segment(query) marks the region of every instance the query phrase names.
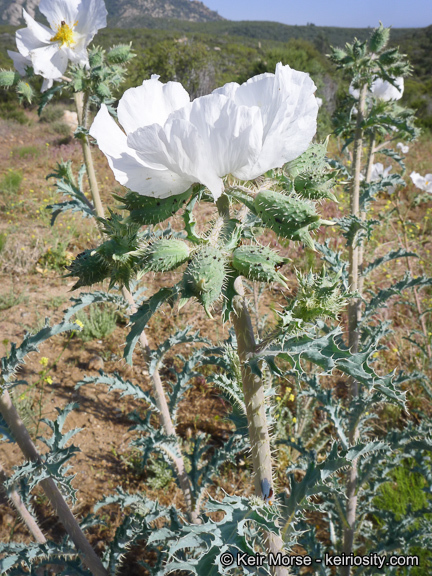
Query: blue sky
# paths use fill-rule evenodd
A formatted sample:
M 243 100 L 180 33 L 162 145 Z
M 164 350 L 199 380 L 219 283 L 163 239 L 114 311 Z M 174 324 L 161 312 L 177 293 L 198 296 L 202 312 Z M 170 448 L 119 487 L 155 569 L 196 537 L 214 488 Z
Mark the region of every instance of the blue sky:
M 432 0 L 203 0 L 205 5 L 212 9 L 217 10 L 220 15 L 231 20 L 267 20 L 281 22 L 287 24 L 305 25 L 309 22 L 322 26 L 363 27 L 376 26 L 380 19 L 385 26 L 402 27 L 424 27 L 432 24 Z

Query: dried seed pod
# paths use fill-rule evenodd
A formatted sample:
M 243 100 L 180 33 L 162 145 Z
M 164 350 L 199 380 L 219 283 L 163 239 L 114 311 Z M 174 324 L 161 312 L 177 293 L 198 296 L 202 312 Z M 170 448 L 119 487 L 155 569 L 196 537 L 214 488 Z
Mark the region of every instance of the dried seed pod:
M 250 245 L 248 246 L 242 246 L 233 251 L 233 255 L 232 264 L 235 269 L 246 278 L 253 280 L 264 282 L 278 282 L 287 287 L 284 276 L 279 271 L 280 267 L 289 260 L 281 258 L 278 254 L 267 247 Z
M 226 272 L 225 265 L 225 259 L 221 251 L 217 248 L 212 246 L 207 245 L 200 248 L 196 253 L 185 271 L 182 282 L 183 286 L 182 294 L 183 298 L 196 297 L 203 306 L 208 316 L 211 317 L 210 310 L 211 305 L 218 299 L 222 292 Z

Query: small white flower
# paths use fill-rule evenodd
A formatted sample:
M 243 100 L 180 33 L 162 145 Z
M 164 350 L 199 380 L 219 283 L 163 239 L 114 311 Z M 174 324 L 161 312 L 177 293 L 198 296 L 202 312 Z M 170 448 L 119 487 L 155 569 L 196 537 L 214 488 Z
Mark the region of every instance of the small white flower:
M 119 102 L 118 119 L 126 134 L 121 131 L 104 106 L 99 111 L 89 132 L 97 141 L 100 148 L 105 154 L 117 180 L 122 184 L 143 195 L 163 198 L 181 193 L 197 182 L 205 184 L 217 200 L 224 190 L 223 177 L 229 174 L 243 180 L 253 179 L 272 168 L 280 167 L 306 150 L 316 130 L 317 103 L 314 94 L 315 86 L 308 75 L 278 64 L 275 74 L 263 74 L 252 78 L 242 85 L 230 83 L 208 95 L 190 102 L 188 94 L 179 83 L 173 82 L 163 85 L 156 75 L 139 87 L 127 90 Z
M 423 177 L 418 173 L 414 171 L 410 174 L 410 176 L 415 186 L 421 190 L 423 190 L 427 192 L 432 193 L 432 174 L 427 174 Z
M 318 108 L 322 108 L 321 107 L 323 104 L 323 99 L 319 97 L 316 97 L 317 105 L 318 103 Z
M 383 178 L 387 177 L 392 169 L 392 166 L 389 166 L 385 169 L 382 163 L 376 163 L 372 165 L 371 176 L 371 181 L 377 181 Z
M 373 96 L 383 101 L 398 100 L 402 97 L 404 89 L 404 79 L 401 77 L 395 78 L 395 81 L 397 88 L 390 83 L 381 79 L 382 78 L 376 78 L 373 82 L 371 87 L 370 92 Z M 360 91 L 351 84 L 349 88 L 349 92 L 355 99 L 359 99 Z
M 66 70 L 69 60 L 77 64 L 88 66 L 87 47 L 98 30 L 106 26 L 106 20 L 107 12 L 103 0 L 41 0 L 39 8 L 41 12 L 46 17 L 51 28 L 38 23 L 23 9 L 23 15 L 28 27 L 16 31 L 16 39 L 17 47 L 22 58 L 18 58 L 17 53 L 9 53 L 19 73 L 29 64 L 33 67 L 35 73 L 40 75 L 48 81 L 46 85 L 60 79 Z
M 408 145 L 404 145 L 402 142 L 399 142 L 396 146 L 396 148 L 399 148 L 403 154 L 407 154 L 409 151 L 409 147 Z

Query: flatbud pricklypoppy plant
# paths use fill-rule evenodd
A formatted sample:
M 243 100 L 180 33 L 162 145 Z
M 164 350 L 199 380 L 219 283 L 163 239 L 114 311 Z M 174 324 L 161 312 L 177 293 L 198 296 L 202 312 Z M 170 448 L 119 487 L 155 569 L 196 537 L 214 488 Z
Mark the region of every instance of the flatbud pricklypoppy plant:
M 84 195 L 82 169 L 77 179 L 71 161 L 59 163 L 53 174 L 58 192 L 68 200 L 51 205 L 52 219 L 71 210 L 93 219 L 101 234 L 101 243 L 78 254 L 68 270 L 77 280 L 72 290 L 97 284 L 99 289 L 76 294 L 61 323 L 25 337 L 20 347 L 13 346 L 1 363 L 0 436 L 18 443 L 27 460 L 6 482 L 12 503 L 19 509 L 36 543 L 0 543 L 0 567 L 18 575 L 49 570 L 54 565 L 66 574 L 118 575 L 129 549 L 150 551 L 151 559 L 145 570 L 156 576 L 178 572 L 200 575 L 250 574 L 250 566 L 226 566 L 225 559 L 264 551 L 287 554 L 299 542 L 307 552 L 319 554 L 321 545 L 304 511 L 319 513 L 320 520 L 329 519 L 332 552 L 341 550 L 341 532 L 355 527 L 355 515 L 343 514 L 345 475 L 334 473 L 348 469 L 356 475 L 363 460 L 367 486 L 380 485 L 388 468 L 388 451 L 404 445 L 423 467 L 419 455 L 426 443 L 410 432 L 377 438 L 368 413 L 387 400 L 405 407 L 404 375 L 378 375 L 371 366 L 387 326 L 366 323 L 387 294 L 379 294 L 367 304 L 361 347 L 344 342 L 341 327 L 324 323 L 337 322 L 345 303 L 352 298 L 354 279 L 340 253 L 319 242 L 318 230 L 324 223 L 339 227 L 350 248 L 366 236 L 373 223 L 355 214 L 332 221 L 320 217 L 323 202 L 337 200 L 332 190 L 340 173 L 350 175 L 340 163 L 336 171 L 328 158 L 328 142 L 313 142 L 319 103 L 310 76 L 278 63 L 274 74 L 261 74 L 242 84 L 230 83 L 193 102 L 179 82 L 160 83 L 157 73 L 123 94 L 116 109 L 112 88 L 118 88 L 132 54 L 129 46 L 118 45 L 107 51 L 87 46 L 97 29 L 105 25 L 106 12 L 102 1 L 62 2 L 42 0 L 40 7 L 52 29 L 45 28 L 26 15 L 27 28 L 17 34 L 19 53 L 11 54 L 19 74 L 31 76 L 31 69 L 46 80 L 40 110 L 59 89 L 74 96 L 80 125 L 75 135 L 80 140 L 93 203 Z M 131 364 L 138 342 L 148 370 L 149 385 L 136 372 L 132 382 L 116 372 L 84 377 L 77 385 L 101 385 L 135 399 L 141 408 L 129 414 L 138 472 L 159 469 L 158 484 L 174 477 L 183 497 L 181 507 L 165 506 L 145 496 L 146 487 L 130 494 L 121 487 L 110 491 L 97 506 L 118 505 L 122 511 L 120 523 L 111 542 L 106 538 L 102 559 L 96 554 L 82 530 L 100 521 L 91 515 L 79 526 L 64 498 L 76 499 L 66 464 L 79 448 L 68 443 L 76 431 L 63 432 L 64 421 L 77 404 L 68 404 L 54 421 L 43 420 L 52 431 L 42 455 L 32 444 L 9 396 L 18 366 L 48 338 L 84 327 L 75 317 L 80 310 L 95 303 L 114 305 L 130 314 L 124 357 Z M 232 325 L 227 341 L 214 345 L 186 326 L 152 349 L 146 336 L 150 319 L 164 304 L 180 309 L 198 301 L 212 322 L 218 317 Z M 196 430 L 187 440 L 179 437 L 184 410 L 178 410 L 197 377 L 202 383 L 205 374 L 220 394 L 227 411 L 227 425 L 217 442 Z M 386 82 L 401 75 L 404 68 L 393 54 L 392 66 L 380 69 L 375 53 L 368 59 L 366 47 L 356 45 L 338 53 L 342 62 L 351 61 L 360 89 L 357 123 L 362 131 L 367 88 L 372 87 L 381 114 L 396 107 Z M 40 483 L 69 535 L 61 543 L 47 541 L 27 508 L 29 492 Z M 113 195 L 122 210 L 105 216 L 98 190 L 89 135 L 94 138 L 126 193 Z M 281 290 L 275 327 L 255 335 L 247 295 L 257 284 Z M 373 144 L 366 170 L 357 157 L 354 181 L 365 189 L 364 209 L 381 187 L 401 184 L 401 178 L 374 161 Z M 243 486 L 243 497 L 226 494 L 220 502 L 207 495 L 224 475 L 225 463 L 235 473 L 239 461 L 251 459 L 251 486 Z M 283 253 L 292 242 L 295 254 L 321 254 L 327 265 L 318 273 L 286 269 L 292 261 Z M 351 405 L 341 393 L 333 394 L 334 369 L 360 386 Z M 303 388 L 300 395 L 287 388 L 288 406 L 275 406 L 276 387 L 288 378 Z M 278 446 L 289 448 L 291 457 L 278 465 L 277 481 L 270 437 L 278 431 Z M 0 72 L 1 86 L 17 86 L 18 94 L 31 94 L 15 72 Z M 389 34 L 381 27 L 374 31 L 369 45 L 376 51 L 383 50 Z M 289 576 L 287 567 L 263 565 L 255 571 L 259 575 Z M 157 290 L 143 298 L 137 284 L 151 275 Z M 166 371 L 159 371 L 166 355 L 181 344 L 185 347 Z M 372 501 L 359 495 L 360 518 L 369 518 Z M 203 219 L 199 203 L 211 202 L 212 218 Z M 409 254 L 399 251 L 368 266 Z M 180 215 L 173 227 L 161 224 L 174 214 Z M 94 121 L 89 129 L 89 106 L 97 107 Z M 367 531 L 360 529 L 363 546 L 370 546 Z M 416 535 L 425 533 L 423 522 L 417 522 Z M 274 250 L 276 236 L 282 239 L 282 248 Z M 353 538 L 343 548 L 350 555 Z M 347 492 L 347 501 L 352 503 L 355 495 Z M 422 278 L 416 285 L 432 285 Z M 320 376 L 328 377 L 324 388 Z

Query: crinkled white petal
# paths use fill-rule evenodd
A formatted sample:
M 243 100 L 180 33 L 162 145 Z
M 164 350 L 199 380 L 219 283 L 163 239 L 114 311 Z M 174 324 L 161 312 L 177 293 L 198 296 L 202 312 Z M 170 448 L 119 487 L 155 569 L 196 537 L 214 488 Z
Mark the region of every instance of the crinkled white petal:
M 143 195 L 163 198 L 182 193 L 189 188 L 191 182 L 180 177 L 174 172 L 167 170 L 156 170 L 148 167 L 140 160 L 135 151 L 128 146 L 126 136 L 121 130 L 110 115 L 106 106 L 102 105 L 90 129 L 90 133 L 97 141 L 99 147 L 105 155 L 117 181 L 130 189 Z
M 404 89 L 404 80 L 401 76 L 395 79 L 396 88 L 390 83 L 378 77 L 372 84 L 371 91 L 375 97 L 384 101 L 398 100 L 402 97 Z
M 424 178 L 418 173 L 414 171 L 410 174 L 410 176 L 415 186 L 420 189 L 424 190 L 425 188 L 425 178 Z
M 70 28 L 74 25 L 78 18 L 78 12 L 79 6 L 82 2 L 82 0 L 40 0 L 39 9 L 41 12 L 47 19 L 52 29 L 55 30 L 60 26 L 63 20 Z
M 66 70 L 68 63 L 68 58 L 66 52 L 60 49 L 56 43 L 51 44 L 34 50 L 30 53 L 34 70 L 36 74 L 39 74 L 45 78 L 55 80 L 60 79 Z
M 85 38 L 85 45 L 87 46 L 92 40 L 99 29 L 106 27 L 107 23 L 107 10 L 103 0 L 81 0 L 78 7 L 78 12 L 76 20 L 77 21 L 76 28 L 77 33 L 82 34 Z
M 13 60 L 14 67 L 21 76 L 26 76 L 26 68 L 33 66 L 30 57 L 24 56 L 18 52 L 14 52 L 8 50 L 7 53 L 9 57 Z
M 23 9 L 23 16 L 28 27 L 16 31 L 16 41 L 19 52 L 24 56 L 28 56 L 30 52 L 35 49 L 49 44 L 50 40 L 53 35 L 52 30 L 43 25 L 38 23 Z
M 236 92 L 236 100 L 256 102 L 260 107 L 263 124 L 263 144 L 261 152 L 256 162 L 250 162 L 241 172 L 244 179 L 253 179 L 271 169 L 283 166 L 287 162 L 296 158 L 306 150 L 316 132 L 316 122 L 318 111 L 318 105 L 314 94 L 316 87 L 308 74 L 294 70 L 287 66 L 283 66 L 279 63 L 276 68 L 276 75 L 261 75 L 256 82 L 250 82 L 242 85 Z
M 216 200 L 223 191 L 223 177 L 230 173 L 235 174 L 252 158 L 256 159 L 261 150 L 262 134 L 262 125 L 259 109 L 255 107 L 238 106 L 231 100 L 219 94 L 211 94 L 197 99 L 172 114 L 168 119 L 164 127 L 155 124 L 141 128 L 128 136 L 128 144 L 134 148 L 139 156 L 146 164 L 158 166 L 162 165 L 195 182 L 199 182 L 207 186 Z
M 187 92 L 179 82 L 169 82 L 165 85 L 159 81 L 157 76 L 153 76 L 150 80 L 145 80 L 142 85 L 135 88 L 131 88 L 125 91 L 119 103 L 117 112 L 120 123 L 127 134 L 134 132 L 139 128 L 155 123 L 160 125 L 164 124 L 170 114 L 174 111 L 190 103 L 190 98 Z

